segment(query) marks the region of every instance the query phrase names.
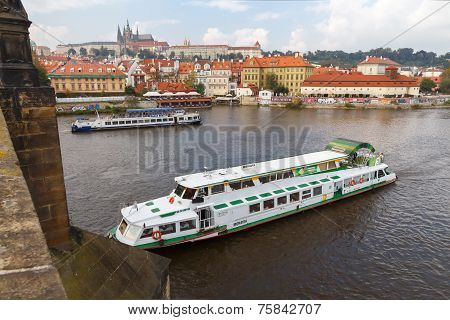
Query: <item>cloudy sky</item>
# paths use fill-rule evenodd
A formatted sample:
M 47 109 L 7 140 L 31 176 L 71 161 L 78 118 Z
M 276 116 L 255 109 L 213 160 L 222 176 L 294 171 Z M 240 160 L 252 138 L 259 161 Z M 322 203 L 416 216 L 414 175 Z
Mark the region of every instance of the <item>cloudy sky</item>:
M 246 1 L 228 0 L 22 0 L 31 20 L 65 43 L 74 43 L 88 41 L 115 41 L 118 23 L 122 28 L 128 17 L 132 27 L 139 26 L 140 33 L 149 32 L 158 40 L 166 40 L 170 45 L 182 44 L 185 37 L 189 38 L 192 44 L 214 44 L 249 45 L 258 40 L 262 45 L 264 50 L 293 50 L 305 52 L 320 49 L 352 51 L 363 50 L 380 47 L 390 42 L 387 46 L 392 48 L 407 47 L 443 53 L 450 51 L 450 1 L 414 0 L 251 0 Z M 39 44 L 54 48 L 58 42 L 38 28 L 31 26 L 31 38 Z M 391 42 L 392 39 L 431 14 L 431 16 L 401 36 Z

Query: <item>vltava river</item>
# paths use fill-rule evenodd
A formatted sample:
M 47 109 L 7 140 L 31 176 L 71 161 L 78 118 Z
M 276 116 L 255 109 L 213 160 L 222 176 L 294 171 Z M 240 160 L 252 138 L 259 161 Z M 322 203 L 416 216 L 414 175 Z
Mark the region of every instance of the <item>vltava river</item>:
M 385 155 L 386 162 L 399 177 L 396 184 L 225 237 L 165 249 L 159 253 L 171 259 L 171 294 L 173 298 L 232 299 L 365 299 L 445 299 L 450 297 L 450 222 L 449 209 L 450 175 L 449 171 L 450 147 L 450 110 L 290 110 L 278 108 L 238 107 L 215 107 L 201 112 L 204 124 L 198 127 L 174 127 L 73 134 L 69 130 L 72 117 L 58 118 L 70 216 L 73 224 L 103 235 L 120 220 L 119 209 L 124 202 L 142 201 L 166 195 L 174 188 L 174 177 L 204 170 L 238 165 L 322 150 L 331 138 L 340 137 L 369 142 Z

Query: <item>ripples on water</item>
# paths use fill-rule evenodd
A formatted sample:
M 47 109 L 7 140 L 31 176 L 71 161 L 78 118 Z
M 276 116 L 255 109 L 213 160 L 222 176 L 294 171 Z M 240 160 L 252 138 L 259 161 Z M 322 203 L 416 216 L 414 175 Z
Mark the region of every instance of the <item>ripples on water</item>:
M 446 110 L 292 110 L 249 107 L 234 108 L 218 107 L 201 113 L 205 124 L 214 126 L 229 125 L 267 127 L 275 125 L 283 127 L 312 128 L 303 147 L 302 153 L 322 150 L 329 140 L 339 137 L 371 142 L 377 150 L 384 152 L 391 169 L 399 175 L 399 181 L 387 187 L 229 236 L 160 250 L 161 254 L 171 259 L 171 292 L 173 298 L 296 299 L 364 299 L 441 299 L 450 297 L 450 257 L 449 209 L 450 176 L 448 169 L 450 154 L 450 112 Z M 159 161 L 167 165 L 168 172 L 162 174 L 151 170 L 137 171 L 137 130 L 114 131 L 72 135 L 68 129 L 72 117 L 60 117 L 59 126 L 69 206 L 72 223 L 102 235 L 119 221 L 121 203 L 137 200 L 142 201 L 168 194 L 174 186 L 173 178 L 186 172 L 178 172 L 174 164 L 176 151 L 171 144 L 166 145 Z M 268 145 L 266 136 L 255 137 L 267 148 L 256 149 L 248 155 L 238 156 L 245 139 L 239 136 L 232 136 L 213 147 L 220 154 L 212 163 L 212 168 L 224 167 L 298 154 L 295 146 L 282 144 Z M 184 131 L 201 129 L 174 127 L 148 129 L 147 134 L 164 136 L 175 142 Z M 197 150 L 192 172 L 204 170 L 199 155 L 203 151 Z M 192 146 L 181 146 L 187 150 Z

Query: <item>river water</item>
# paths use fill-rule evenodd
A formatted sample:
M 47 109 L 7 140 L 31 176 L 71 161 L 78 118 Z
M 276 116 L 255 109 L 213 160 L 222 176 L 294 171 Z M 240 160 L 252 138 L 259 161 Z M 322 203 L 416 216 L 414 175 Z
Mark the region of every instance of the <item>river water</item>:
M 158 252 L 172 260 L 170 272 L 172 298 L 229 299 L 448 299 L 450 295 L 450 223 L 449 209 L 450 177 L 448 166 L 450 157 L 450 111 L 444 109 L 422 110 L 378 110 L 292 109 L 224 106 L 201 111 L 204 125 L 196 127 L 174 127 L 73 134 L 69 130 L 73 117 L 58 118 L 70 216 L 73 224 L 103 235 L 120 220 L 119 209 L 124 202 L 142 201 L 166 195 L 174 188 L 173 177 L 210 168 L 226 167 L 322 150 L 331 139 L 340 137 L 369 142 L 385 155 L 386 162 L 400 178 L 396 183 L 383 188 L 225 237 L 168 248 Z

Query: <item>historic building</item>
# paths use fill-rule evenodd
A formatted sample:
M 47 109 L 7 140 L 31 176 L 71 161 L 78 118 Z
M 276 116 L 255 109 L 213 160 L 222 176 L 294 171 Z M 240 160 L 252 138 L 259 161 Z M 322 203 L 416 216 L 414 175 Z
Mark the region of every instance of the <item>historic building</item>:
M 400 64 L 388 58 L 384 57 L 367 56 L 365 60 L 361 61 L 357 66 L 357 71 L 365 75 L 384 75 L 387 67 L 392 66 L 396 67 L 400 67 Z
M 266 88 L 268 75 L 274 74 L 278 85 L 281 85 L 287 88 L 292 95 L 299 95 L 301 86 L 304 80 L 312 74 L 314 67 L 298 54 L 294 56 L 276 56 L 260 58 L 250 58 L 245 60 L 242 66 L 243 70 L 241 76 L 241 83 L 248 86 L 252 84 L 261 89 Z
M 96 50 L 106 49 L 114 52 L 116 56 L 124 55 L 128 51 L 136 52 L 147 49 L 157 54 L 164 54 L 169 47 L 169 44 L 164 41 L 156 41 L 151 34 L 140 34 L 138 28 L 136 28 L 136 33 L 133 32 L 128 21 L 121 32 L 120 26 L 118 26 L 116 41 L 98 42 L 88 42 L 76 44 L 58 45 L 56 49 L 56 53 L 63 54 L 68 54 L 73 49 L 76 54 L 80 54 L 80 50 L 86 49 L 87 54 L 92 54 Z
M 385 67 L 385 74 L 365 75 L 360 72 L 349 73 L 329 72 L 330 73 L 312 75 L 306 79 L 301 88 L 301 94 L 305 96 L 322 97 L 394 97 L 415 96 L 419 96 L 419 85 L 416 79 L 398 74 L 398 68 L 394 66 Z
M 127 77 L 122 71 L 115 66 L 110 64 L 91 63 L 87 63 L 76 61 L 69 61 L 64 65 L 59 67 L 48 75 L 51 81 L 51 85 L 55 89 L 56 93 L 81 93 L 85 94 L 96 93 L 105 93 L 116 94 L 123 93 L 126 85 Z

